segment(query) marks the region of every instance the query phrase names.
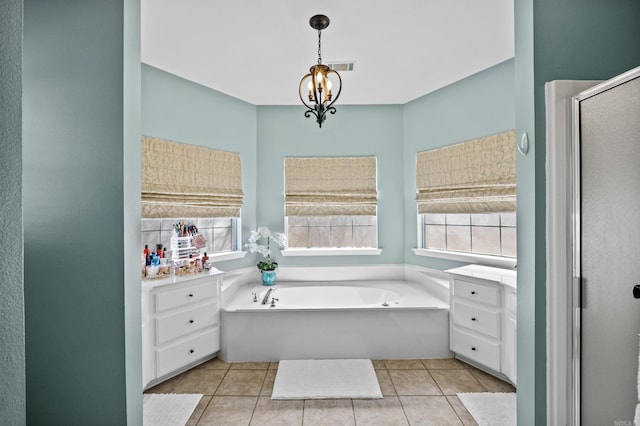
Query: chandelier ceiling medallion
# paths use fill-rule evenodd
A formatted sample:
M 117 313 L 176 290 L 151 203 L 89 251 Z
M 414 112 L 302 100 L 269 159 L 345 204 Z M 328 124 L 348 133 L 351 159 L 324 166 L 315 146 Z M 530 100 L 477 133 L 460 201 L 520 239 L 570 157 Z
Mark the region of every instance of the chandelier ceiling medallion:
M 318 61 L 316 65 L 311 66 L 309 72 L 301 79 L 299 87 L 299 95 L 302 102 L 307 109 L 304 114 L 307 119 L 312 114 L 316 117 L 316 121 L 321 128 L 327 113 L 336 114 L 336 109 L 333 105 L 340 95 L 342 84 L 340 74 L 322 63 L 321 52 L 321 31 L 329 26 L 330 21 L 328 17 L 324 15 L 316 15 L 311 17 L 309 22 L 310 26 L 318 31 Z M 337 92 L 334 87 L 337 83 Z M 332 92 L 336 92 L 335 97 Z

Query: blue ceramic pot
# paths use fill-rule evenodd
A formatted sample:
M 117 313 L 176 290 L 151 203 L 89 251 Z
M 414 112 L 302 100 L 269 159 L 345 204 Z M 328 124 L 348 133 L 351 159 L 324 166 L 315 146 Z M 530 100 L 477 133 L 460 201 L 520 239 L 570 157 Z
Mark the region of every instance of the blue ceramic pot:
M 276 279 L 276 273 L 275 269 L 270 271 L 261 271 L 261 274 L 263 285 L 267 286 L 271 286 L 275 285 Z

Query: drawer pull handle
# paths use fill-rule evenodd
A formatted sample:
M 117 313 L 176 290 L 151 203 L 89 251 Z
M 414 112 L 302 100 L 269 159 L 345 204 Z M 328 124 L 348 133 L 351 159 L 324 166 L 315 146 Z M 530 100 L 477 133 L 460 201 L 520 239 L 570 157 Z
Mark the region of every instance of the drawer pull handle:
M 476 294 L 476 291 L 471 291 L 471 294 L 474 295 Z
M 190 325 L 191 324 L 194 323 L 194 320 L 189 320 Z
M 189 352 L 191 354 L 193 354 L 195 352 L 192 348 Z
M 192 297 L 195 295 L 191 294 L 188 294 L 188 297 Z
M 471 347 L 472 352 L 473 351 L 476 351 L 476 347 Z
M 476 318 L 474 317 L 471 318 L 472 321 L 476 321 Z

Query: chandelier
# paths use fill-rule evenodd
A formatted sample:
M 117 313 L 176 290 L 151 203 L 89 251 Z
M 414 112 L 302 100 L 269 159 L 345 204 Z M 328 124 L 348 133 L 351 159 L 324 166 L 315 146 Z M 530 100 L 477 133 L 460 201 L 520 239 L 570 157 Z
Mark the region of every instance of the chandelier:
M 328 17 L 324 15 L 316 15 L 311 17 L 309 22 L 310 26 L 318 31 L 318 61 L 316 65 L 311 66 L 309 72 L 301 79 L 299 87 L 299 95 L 303 104 L 307 109 L 304 114 L 307 119 L 312 114 L 316 117 L 316 121 L 321 128 L 327 113 L 336 114 L 336 109 L 333 105 L 340 95 L 342 84 L 340 74 L 322 63 L 321 52 L 321 31 L 329 26 L 330 21 Z M 337 94 L 333 95 L 336 90 L 332 87 L 337 83 Z

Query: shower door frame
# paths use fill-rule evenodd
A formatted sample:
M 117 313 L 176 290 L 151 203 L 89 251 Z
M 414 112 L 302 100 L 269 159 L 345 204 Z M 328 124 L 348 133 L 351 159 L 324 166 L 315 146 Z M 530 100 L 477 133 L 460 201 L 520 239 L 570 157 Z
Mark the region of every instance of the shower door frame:
M 570 179 L 572 200 L 570 217 L 571 221 L 572 251 L 570 260 L 572 268 L 572 279 L 570 285 L 571 299 L 572 337 L 571 378 L 571 398 L 570 425 L 581 425 L 581 358 L 582 354 L 581 339 L 582 325 L 581 314 L 582 292 L 581 261 L 581 190 L 581 156 L 580 152 L 581 142 L 580 130 L 581 126 L 580 115 L 580 103 L 585 100 L 633 80 L 640 78 L 640 67 L 637 67 L 582 92 L 572 98 L 572 123 Z
M 546 172 L 547 180 L 546 203 L 547 267 L 546 286 L 547 308 L 547 424 L 579 425 L 581 413 L 581 372 L 580 263 L 580 131 L 579 110 L 580 102 L 605 91 L 640 77 L 640 66 L 604 82 L 594 81 L 563 81 L 547 83 L 545 88 L 547 109 L 547 159 Z

